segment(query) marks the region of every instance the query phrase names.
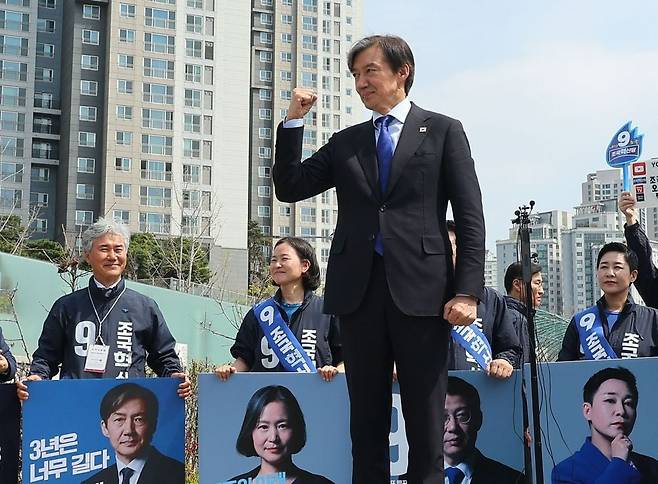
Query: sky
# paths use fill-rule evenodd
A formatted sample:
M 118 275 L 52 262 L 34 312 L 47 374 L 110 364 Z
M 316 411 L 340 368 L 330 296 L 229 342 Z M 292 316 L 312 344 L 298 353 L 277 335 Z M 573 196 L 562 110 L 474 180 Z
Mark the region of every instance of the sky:
M 459 119 L 463 124 L 470 143 L 482 190 L 487 232 L 487 248 L 495 250 L 495 240 L 506 238 L 515 209 L 532 199 L 536 201 L 535 211 L 571 210 L 580 203 L 580 188 L 588 173 L 608 168 L 604 151 L 617 130 L 629 120 L 644 134 L 642 158 L 658 157 L 658 2 L 652 0 L 613 2 L 608 0 L 548 1 L 509 0 L 363 0 L 363 34 L 389 33 L 401 36 L 409 43 L 414 53 L 417 74 L 409 98 L 421 107 Z

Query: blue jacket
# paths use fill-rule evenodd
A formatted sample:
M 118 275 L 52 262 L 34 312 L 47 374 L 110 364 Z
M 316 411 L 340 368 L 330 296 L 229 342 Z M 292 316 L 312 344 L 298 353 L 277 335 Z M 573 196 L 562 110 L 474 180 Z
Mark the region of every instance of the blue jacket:
M 653 484 L 658 483 L 658 461 L 650 457 L 631 452 L 629 460 L 633 465 L 619 458 L 614 458 L 610 460 L 591 443 L 592 438 L 588 437 L 580 450 L 554 467 L 551 479 L 552 484 Z
M 4 356 L 8 363 L 8 370 L 5 374 L 0 374 L 0 382 L 8 381 L 13 380 L 16 372 L 17 366 L 16 361 L 14 357 L 11 352 L 10 348 L 6 342 L 2 333 L 2 328 L 0 328 L 0 353 Z

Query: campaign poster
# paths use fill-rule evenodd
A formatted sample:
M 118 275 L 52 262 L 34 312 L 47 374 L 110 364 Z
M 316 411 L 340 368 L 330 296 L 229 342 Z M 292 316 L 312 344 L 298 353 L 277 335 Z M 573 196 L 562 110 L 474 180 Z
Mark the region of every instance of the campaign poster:
M 540 385 L 540 421 L 542 436 L 542 452 L 544 482 L 550 482 L 553 469 L 557 465 L 556 476 L 561 478 L 560 482 L 577 482 L 578 475 L 585 473 L 591 477 L 591 483 L 599 477 L 600 466 L 607 466 L 608 461 L 601 460 L 602 454 L 585 442 L 595 433 L 612 437 L 614 432 L 626 434 L 632 443 L 632 450 L 639 458 L 631 454 L 630 459 L 635 467 L 643 472 L 648 471 L 652 475 L 643 475 L 643 482 L 658 482 L 658 421 L 655 410 L 658 403 L 658 386 L 656 382 L 656 369 L 658 365 L 658 358 L 628 359 L 543 363 L 538 368 L 538 381 Z M 636 382 L 638 397 L 633 410 L 631 402 L 621 405 L 630 387 L 625 380 L 629 378 L 629 373 Z M 585 406 L 584 388 L 589 381 L 588 393 L 593 396 L 591 403 Z M 614 478 L 606 482 L 627 482 Z M 529 390 L 529 370 L 526 375 Z
M 20 435 L 20 403 L 17 397 L 15 384 L 0 384 L 0 484 L 12 484 L 18 482 Z
M 244 373 L 232 375 L 226 383 L 212 374 L 199 375 L 199 452 L 200 484 L 284 484 L 293 473 L 297 483 L 317 482 L 341 484 L 351 482 L 351 459 L 349 425 L 349 407 L 345 375 L 340 373 L 330 382 L 323 381 L 318 374 L 280 373 Z M 262 469 L 267 469 L 267 475 L 257 476 Z
M 24 484 L 58 480 L 57 483 L 116 484 L 120 482 L 119 475 L 129 463 L 130 474 L 139 473 L 138 482 L 184 484 L 184 401 L 176 394 L 180 380 L 173 378 L 136 378 L 127 380 L 101 379 L 38 381 L 28 383 L 29 398 L 23 405 L 22 475 Z
M 630 170 L 632 187 L 631 191 L 636 199 L 638 208 L 658 207 L 658 158 L 641 161 L 637 161 L 631 164 Z
M 456 467 L 462 462 L 469 462 L 472 470 L 471 482 L 507 484 L 519 484 L 524 482 L 523 469 L 524 464 L 523 435 L 523 411 L 521 395 L 521 372 L 517 369 L 509 379 L 501 380 L 488 377 L 483 371 L 450 371 L 445 406 L 446 423 L 442 437 L 444 458 L 447 464 Z M 404 422 L 398 385 L 394 384 L 393 408 L 390 444 L 392 484 L 405 484 L 408 461 L 408 446 L 405 435 Z

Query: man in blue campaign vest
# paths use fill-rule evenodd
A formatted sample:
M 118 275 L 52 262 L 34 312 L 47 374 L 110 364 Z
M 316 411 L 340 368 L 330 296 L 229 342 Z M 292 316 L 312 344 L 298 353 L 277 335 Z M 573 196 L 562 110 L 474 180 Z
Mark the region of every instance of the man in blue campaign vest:
M 477 319 L 469 326 L 454 327 L 452 331 L 453 336 L 450 343 L 450 349 L 449 370 L 472 370 L 485 369 L 490 376 L 501 378 L 507 378 L 512 375 L 513 367 L 518 367 L 521 349 L 518 337 L 515 330 L 511 313 L 507 308 L 503 297 L 491 288 L 484 287 L 483 296 L 477 306 Z M 491 357 L 488 367 L 483 368 L 477 357 L 469 346 L 469 342 L 474 341 L 467 334 L 465 338 L 460 338 L 462 332 L 470 330 L 473 326 L 477 327 L 488 344 Z M 447 220 L 446 225 L 451 243 L 452 250 L 453 266 L 456 262 L 457 240 L 455 221 Z M 464 344 L 464 339 L 469 339 Z
M 589 378 L 583 389 L 583 415 L 589 425 L 591 434 L 577 452 L 554 467 L 551 480 L 553 484 L 655 484 L 658 480 L 658 461 L 651 457 L 634 452 L 630 435 L 634 427 L 637 415 L 638 391 L 635 376 L 625 368 L 617 367 L 600 370 Z
M 126 266 L 130 234 L 126 225 L 100 218 L 82 234 L 82 242 L 85 258 L 92 268 L 93 274 L 87 287 L 62 297 L 54 303 L 44 323 L 37 349 L 34 353 L 28 380 L 33 381 L 53 378 L 58 373 L 61 379 L 117 378 L 144 377 L 146 363 L 159 377 L 175 377 L 183 379 L 177 391 L 182 398 L 188 396 L 191 391 L 189 380 L 182 371 L 181 363 L 175 351 L 175 341 L 155 301 L 127 287 L 122 276 Z M 28 398 L 27 385 L 18 382 L 18 396 L 23 400 Z
M 557 361 L 569 361 L 581 359 L 607 359 L 658 356 L 658 310 L 638 305 L 630 301 L 628 297 L 630 285 L 636 280 L 638 264 L 637 256 L 622 243 L 612 242 L 603 246 L 598 255 L 597 262 L 597 281 L 604 294 L 595 305 L 576 314 L 572 319 L 566 331 Z

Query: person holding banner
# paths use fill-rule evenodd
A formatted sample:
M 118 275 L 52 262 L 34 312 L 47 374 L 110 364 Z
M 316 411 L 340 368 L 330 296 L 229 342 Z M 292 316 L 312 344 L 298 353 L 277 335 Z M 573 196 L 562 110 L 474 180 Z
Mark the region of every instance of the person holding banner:
M 602 246 L 597 258 L 597 278 L 599 286 L 604 293 L 594 307 L 588 308 L 574 315 L 565 333 L 561 349 L 558 355 L 558 361 L 570 361 L 582 359 L 608 359 L 658 356 L 658 310 L 633 303 L 628 298 L 630 286 L 637 278 L 638 270 L 638 260 L 635 253 L 619 242 L 612 242 Z
M 230 352 L 236 358 L 233 363 L 217 367 L 214 372 L 221 380 L 227 380 L 232 373 L 249 371 L 260 372 L 276 371 L 313 372 L 317 371 L 326 381 L 330 381 L 343 368 L 339 329 L 337 318 L 323 313 L 323 299 L 312 292 L 320 285 L 320 271 L 314 249 L 306 240 L 295 237 L 284 237 L 275 244 L 270 263 L 270 277 L 279 288 L 274 296 L 252 308 L 244 318 Z
M 249 400 L 240 432 L 237 439 L 236 448 L 239 453 L 247 457 L 260 456 L 260 466 L 225 482 L 234 484 L 253 480 L 262 475 L 262 482 L 270 482 L 266 477 L 271 476 L 281 477 L 275 481 L 290 484 L 335 484 L 324 476 L 311 473 L 296 466 L 292 460 L 292 456 L 300 452 L 306 443 L 306 426 L 303 413 L 296 398 L 287 387 L 271 385 L 257 390 Z
M 553 468 L 551 480 L 553 484 L 654 484 L 658 482 L 658 461 L 651 457 L 634 452 L 630 435 L 633 430 L 637 416 L 637 408 L 639 395 L 635 376 L 627 368 L 617 367 L 600 370 L 589 378 L 583 389 L 583 415 L 589 425 L 591 434 L 579 450 Z
M 130 233 L 126 225 L 101 218 L 81 234 L 85 259 L 91 267 L 93 274 L 87 287 L 62 297 L 54 303 L 44 323 L 27 381 L 50 379 L 59 374 L 60 379 L 71 378 L 76 379 L 144 377 L 146 363 L 159 377 L 174 377 L 182 379 L 177 392 L 182 397 L 187 397 L 191 392 L 190 382 L 182 370 L 180 361 L 175 351 L 175 341 L 155 301 L 127 287 L 122 275 L 126 267 Z M 25 383 L 17 382 L 17 394 L 24 401 L 29 395 Z
M 409 449 L 409 482 L 428 484 L 443 481 L 442 446 L 437 437 L 443 429 L 443 412 L 451 325 L 469 325 L 476 318 L 477 302 L 482 297 L 485 229 L 480 190 L 467 138 L 459 121 L 418 107 L 407 98 L 415 77 L 415 61 L 410 47 L 402 38 L 391 35 L 373 35 L 357 41 L 348 54 L 348 66 L 363 104 L 372 112 L 372 118 L 333 134 L 326 144 L 303 162 L 304 117 L 318 100 L 316 92 L 299 86 L 293 90 L 286 118 L 277 128 L 273 181 L 279 201 L 298 202 L 335 187 L 338 198 L 338 218 L 327 269 L 324 311 L 339 316 L 350 400 L 350 427 L 353 461 L 353 484 L 390 482 L 389 436 L 391 423 L 393 362 L 396 363 Z M 448 202 L 456 219 L 458 236 L 457 263 L 453 270 L 445 221 Z
M 638 260 L 638 273 L 634 284 L 646 305 L 654 308 L 658 308 L 658 269 L 653 262 L 651 246 L 647 236 L 641 227 L 639 222 L 636 205 L 636 198 L 629 192 L 622 192 L 619 201 L 619 209 L 624 214 L 626 219 L 625 230 L 625 237 L 629 248 L 637 254 Z
M 6 342 L 3 335 L 1 326 L 0 328 L 0 382 L 4 382 L 13 380 L 16 374 L 17 364 L 15 359 L 11 352 L 9 345 Z
M 462 326 L 454 327 L 452 331 L 452 339 L 450 343 L 450 356 L 449 370 L 485 370 L 489 376 L 497 378 L 508 378 L 512 375 L 514 367 L 518 367 L 521 348 L 515 329 L 511 313 L 508 309 L 502 296 L 490 288 L 484 287 L 483 296 L 477 306 L 477 319 L 469 326 Z M 453 266 L 456 265 L 457 243 L 456 226 L 454 221 L 448 220 L 446 224 L 452 248 Z M 467 331 L 473 331 L 471 334 L 463 335 Z

